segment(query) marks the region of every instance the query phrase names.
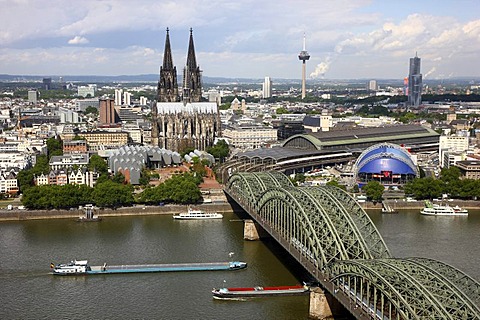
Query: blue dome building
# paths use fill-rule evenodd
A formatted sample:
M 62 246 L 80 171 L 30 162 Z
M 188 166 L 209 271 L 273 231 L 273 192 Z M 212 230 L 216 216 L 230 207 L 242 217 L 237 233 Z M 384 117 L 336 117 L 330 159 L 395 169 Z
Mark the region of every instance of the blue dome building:
M 365 150 L 358 158 L 355 164 L 354 169 L 356 180 L 360 187 L 371 181 L 377 181 L 386 186 L 393 186 L 402 185 L 410 181 L 419 176 L 418 168 L 414 163 L 409 153 L 401 146 L 389 143 L 381 143 L 372 146 Z

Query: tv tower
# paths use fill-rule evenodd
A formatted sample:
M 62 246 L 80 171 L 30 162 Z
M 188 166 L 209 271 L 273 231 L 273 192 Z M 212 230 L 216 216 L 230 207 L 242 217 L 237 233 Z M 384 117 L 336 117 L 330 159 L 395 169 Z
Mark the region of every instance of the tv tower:
M 309 60 L 310 56 L 308 52 L 306 50 L 306 45 L 305 34 L 304 32 L 303 41 L 303 49 L 300 53 L 298 57 L 302 62 L 302 99 L 304 99 L 306 95 L 306 61 Z

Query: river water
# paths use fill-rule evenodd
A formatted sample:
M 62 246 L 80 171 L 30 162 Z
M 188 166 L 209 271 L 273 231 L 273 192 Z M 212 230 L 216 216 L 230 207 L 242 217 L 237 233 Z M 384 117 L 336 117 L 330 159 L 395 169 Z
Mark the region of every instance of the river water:
M 234 213 L 226 213 L 223 220 L 199 221 L 176 221 L 169 215 L 126 217 L 109 217 L 98 223 L 78 223 L 70 219 L 5 222 L 0 222 L 0 319 L 308 319 L 308 296 L 278 297 L 240 301 L 221 301 L 212 299 L 211 288 L 224 286 L 295 285 L 308 278 L 272 240 L 250 242 L 243 240 L 243 223 Z M 476 278 L 480 279 L 479 263 L 480 251 L 480 212 L 471 213 L 468 217 L 425 217 L 415 212 L 387 215 L 370 213 L 392 253 L 397 257 L 420 256 L 438 259 L 456 266 Z M 236 271 L 182 272 L 63 277 L 49 275 L 49 263 L 67 262 L 74 259 L 88 259 L 91 265 L 101 265 L 105 262 L 111 265 L 153 263 L 210 262 L 228 261 L 232 251 L 234 260 L 246 261 L 249 268 Z

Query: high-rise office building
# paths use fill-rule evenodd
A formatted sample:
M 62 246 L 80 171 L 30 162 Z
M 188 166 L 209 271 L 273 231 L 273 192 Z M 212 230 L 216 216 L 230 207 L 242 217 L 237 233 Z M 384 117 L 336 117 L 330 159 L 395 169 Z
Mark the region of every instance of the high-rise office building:
M 29 90 L 28 93 L 28 102 L 31 103 L 36 104 L 38 100 L 39 95 L 37 90 Z
M 42 82 L 43 86 L 41 87 L 45 90 L 51 90 L 52 88 L 52 79 L 50 78 L 43 78 Z
M 421 104 L 422 82 L 422 75 L 420 72 L 420 66 L 421 60 L 417 55 L 413 58 L 410 58 L 409 74 L 408 79 L 408 88 L 407 92 L 408 98 L 408 105 L 413 106 L 418 106 Z
M 263 85 L 263 94 L 262 94 L 264 99 L 270 98 L 272 95 L 272 87 L 271 89 L 272 82 L 270 77 L 265 77 L 265 79 Z
M 100 100 L 99 109 L 100 123 L 103 124 L 111 124 L 116 122 L 115 110 L 114 105 L 114 100 L 112 99 L 102 99 Z
M 377 82 L 376 80 L 370 80 L 368 84 L 368 90 L 371 91 L 377 91 L 378 87 Z
M 132 94 L 128 92 L 124 92 L 123 95 L 123 104 L 126 105 L 130 105 L 131 103 L 131 98 Z
M 122 105 L 123 90 L 121 89 L 115 89 L 115 105 L 120 106 L 118 105 Z

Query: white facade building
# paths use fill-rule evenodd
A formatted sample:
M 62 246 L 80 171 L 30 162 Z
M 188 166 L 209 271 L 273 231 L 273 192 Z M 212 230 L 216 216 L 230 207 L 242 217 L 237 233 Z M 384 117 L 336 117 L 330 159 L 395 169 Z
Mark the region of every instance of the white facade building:
M 249 126 L 249 127 L 228 128 L 222 131 L 222 137 L 227 139 L 233 147 L 242 148 L 258 148 L 265 145 L 268 142 L 277 141 L 277 129 L 262 127 Z
M 270 77 L 265 77 L 263 85 L 263 98 L 266 99 L 271 97 L 272 95 L 272 82 Z
M 123 104 L 128 106 L 129 105 L 131 104 L 131 98 L 132 94 L 128 92 L 124 92 L 123 95 Z
M 114 104 L 118 106 L 121 105 L 122 105 L 123 91 L 122 89 L 115 89 L 115 91 Z
M 16 174 L 5 172 L 0 172 L 0 193 L 13 193 L 11 192 L 17 193 L 18 191 L 18 181 L 15 175 Z
M 91 85 L 87 86 L 80 86 L 77 88 L 77 92 L 78 96 L 86 97 L 89 95 L 92 97 L 94 97 L 95 93 L 95 86 Z
M 443 169 L 446 165 L 444 153 L 446 152 L 455 153 L 465 153 L 468 149 L 469 146 L 468 141 L 468 137 L 462 136 L 450 135 L 446 136 L 440 136 L 439 143 L 439 155 L 440 165 Z
M 9 168 L 16 168 L 20 170 L 21 170 L 28 166 L 31 162 L 31 157 L 28 155 L 24 153 L 12 151 L 8 151 L 4 152 L 0 152 L 0 170 L 5 170 Z
M 85 167 L 88 165 L 89 159 L 88 154 L 68 154 L 70 155 L 58 156 L 52 156 L 49 162 L 50 169 L 55 170 L 70 168 L 73 168 L 73 166 L 81 167 Z

